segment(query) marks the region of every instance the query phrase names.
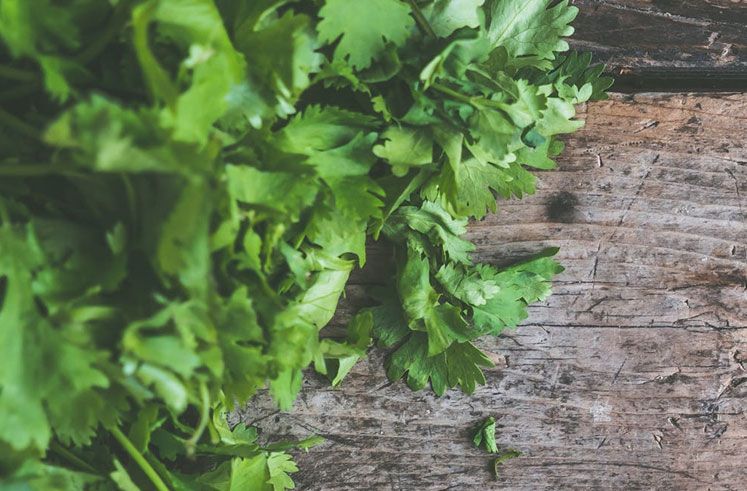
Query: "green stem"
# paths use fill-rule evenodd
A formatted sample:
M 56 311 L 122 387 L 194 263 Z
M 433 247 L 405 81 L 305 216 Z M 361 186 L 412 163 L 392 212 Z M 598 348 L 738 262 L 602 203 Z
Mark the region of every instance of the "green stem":
M 521 456 L 522 454 L 521 452 L 511 449 L 502 453 L 494 460 L 493 465 L 493 469 L 495 477 L 499 479 L 499 468 L 502 463 L 508 460 Z
M 0 92 L 0 103 L 7 101 L 16 101 L 33 93 L 39 89 L 40 85 L 38 81 L 35 81 L 28 83 L 14 87 L 10 89 Z
M 306 233 L 305 232 L 303 233 L 299 233 L 296 238 L 292 241 L 293 247 L 298 250 L 300 248 L 304 241 L 306 237 Z
M 163 474 L 168 473 L 168 471 L 161 461 L 160 461 L 151 453 L 144 455 L 148 462 L 156 471 L 162 478 L 168 480 L 168 476 Z
M 2 228 L 6 229 L 10 229 L 11 225 L 10 218 L 7 208 L 3 199 L 0 196 L 0 219 Z
M 29 82 L 27 81 L 33 81 L 37 79 L 37 74 L 31 71 L 24 70 L 5 65 L 0 65 L 0 77 L 1 77 L 13 80 Z
M 432 88 L 455 99 L 471 105 L 477 109 L 491 108 L 505 113 L 505 110 L 501 104 L 495 101 L 490 100 L 483 97 L 470 97 L 456 91 L 438 82 L 434 82 L 429 86 Z
M 41 177 L 51 175 L 84 175 L 75 169 L 63 167 L 58 165 L 50 164 L 12 164 L 10 165 L 0 164 L 0 176 L 5 177 Z
M 193 435 L 185 443 L 188 455 L 193 457 L 196 445 L 207 427 L 209 419 L 210 405 L 210 400 L 208 391 L 204 381 L 200 385 L 201 404 L 200 419 L 199 423 Z
M 136 230 L 139 225 L 138 217 L 137 196 L 133 185 L 129 175 L 125 173 L 121 174 L 123 185 L 125 192 L 126 196 L 131 220 Z
M 477 107 L 479 107 L 473 99 L 450 88 L 449 87 L 437 82 L 435 82 L 430 85 L 430 87 L 438 91 L 455 99 Z
M 89 473 L 96 475 L 101 474 L 96 469 L 63 446 L 55 441 L 50 442 L 50 450 L 66 460 L 72 464 Z
M 122 28 L 127 22 L 129 18 L 129 8 L 131 0 L 126 0 L 118 3 L 113 12 L 107 25 L 101 34 L 89 44 L 87 48 L 78 54 L 75 59 L 80 63 L 84 65 L 92 61 L 101 54 L 116 36 L 121 32 Z
M 428 35 L 434 38 L 438 37 L 430 24 L 425 17 L 417 4 L 415 0 L 408 0 L 412 10 L 413 15 L 421 30 Z
M 120 429 L 115 427 L 110 430 L 111 434 L 138 465 L 154 486 L 157 491 L 170 491 L 169 489 L 158 474 L 146 459 L 135 447 L 129 439 L 124 435 Z
M 37 140 L 41 140 L 38 130 L 21 119 L 14 115 L 4 110 L 0 109 L 0 124 L 5 126 L 33 139 Z

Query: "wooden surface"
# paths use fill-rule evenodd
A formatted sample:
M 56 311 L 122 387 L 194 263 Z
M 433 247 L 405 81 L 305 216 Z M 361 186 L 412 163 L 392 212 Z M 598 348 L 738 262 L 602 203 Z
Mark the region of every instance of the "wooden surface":
M 744 490 L 747 482 L 747 169 L 747 95 L 621 95 L 582 109 L 588 126 L 569 140 L 559 171 L 541 173 L 537 194 L 520 202 L 502 203 L 502 212 L 472 225 L 469 234 L 478 245 L 477 259 L 498 264 L 552 245 L 561 246 L 560 259 L 567 269 L 556 282 L 555 293 L 546 303 L 532 307 L 529 322 L 506 335 L 480 342 L 498 365 L 487 373 L 488 383 L 470 397 L 453 390 L 440 399 L 428 391 L 413 393 L 401 382 L 389 384 L 382 368 L 383 352 L 374 351 L 371 359 L 358 365 L 339 390 L 311 374 L 291 414 L 279 413 L 264 395 L 230 418 L 254 423 L 275 437 L 322 434 L 328 442 L 298 457 L 300 490 L 558 489 L 605 488 L 617 489 Z M 523 456 L 502 464 L 498 480 L 492 476 L 489 455 L 469 443 L 470 428 L 488 415 L 497 417 L 499 446 L 522 450 Z M 351 305 L 363 303 L 368 284 L 387 271 L 384 250 L 374 250 L 369 273 L 358 275 L 339 320 L 344 321 Z
M 611 71 L 617 75 L 618 87 L 628 89 L 642 88 L 661 90 L 718 89 L 747 90 L 747 0 L 574 0 L 581 11 L 575 23 L 576 32 L 571 41 L 574 48 L 594 52 L 596 60 L 607 62 Z

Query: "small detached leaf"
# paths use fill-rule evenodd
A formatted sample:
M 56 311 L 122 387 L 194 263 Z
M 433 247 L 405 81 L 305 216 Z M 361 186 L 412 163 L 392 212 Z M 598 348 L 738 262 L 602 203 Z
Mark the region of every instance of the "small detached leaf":
M 496 421 L 494 417 L 490 416 L 480 423 L 474 432 L 473 441 L 474 445 L 478 447 L 483 446 L 486 451 L 490 453 L 498 453 L 498 449 L 496 441 Z
M 513 449 L 503 451 L 499 449 L 496 440 L 496 421 L 494 417 L 490 416 L 480 423 L 475 430 L 473 438 L 473 444 L 477 447 L 482 448 L 489 453 L 498 455 L 493 461 L 491 466 L 495 477 L 499 478 L 499 469 L 502 463 L 514 458 L 520 457 L 522 453 Z

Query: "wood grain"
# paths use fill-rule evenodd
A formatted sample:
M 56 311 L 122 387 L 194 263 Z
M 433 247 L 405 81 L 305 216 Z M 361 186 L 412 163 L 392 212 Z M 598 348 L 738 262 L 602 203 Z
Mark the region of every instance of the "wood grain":
M 557 280 L 555 294 L 546 303 L 532 307 L 530 319 L 519 330 L 480 343 L 496 362 L 485 385 L 470 397 L 453 390 L 440 399 L 427 391 L 413 393 L 400 382 L 389 384 L 382 370 L 384 353 L 374 351 L 370 360 L 358 365 L 339 390 L 310 373 L 292 413 L 279 413 L 264 394 L 230 418 L 256 424 L 274 437 L 322 434 L 329 442 L 299 456 L 299 488 L 316 490 L 557 489 L 745 489 L 747 474 L 747 257 L 747 95 L 643 95 L 621 96 L 581 108 L 588 126 L 569 140 L 558 171 L 541 174 L 537 194 L 520 202 L 501 203 L 501 212 L 471 226 L 469 235 L 478 245 L 477 259 L 499 264 L 551 245 L 561 246 L 560 259 L 567 269 Z M 490 456 L 469 443 L 470 427 L 489 415 L 497 417 L 499 445 L 523 451 L 523 456 L 501 465 L 499 478 L 492 477 Z M 386 248 L 373 248 L 368 271 L 357 275 L 337 321 L 343 322 L 355 305 L 363 304 L 370 284 L 388 273 Z
M 661 89 L 680 90 L 688 85 L 712 86 L 716 88 L 747 89 L 747 0 L 574 0 L 574 4 L 581 10 L 575 24 L 576 32 L 571 41 L 574 48 L 595 53 L 596 59 L 607 62 L 610 69 L 617 74 L 620 85 Z

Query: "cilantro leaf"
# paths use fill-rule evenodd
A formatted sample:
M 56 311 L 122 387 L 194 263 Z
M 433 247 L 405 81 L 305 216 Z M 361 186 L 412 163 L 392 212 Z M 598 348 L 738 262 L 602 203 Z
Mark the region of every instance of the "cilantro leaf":
M 293 219 L 297 219 L 299 211 L 312 203 L 316 196 L 318 189 L 313 182 L 298 181 L 297 175 L 287 172 L 262 171 L 250 166 L 227 165 L 226 170 L 226 175 L 228 191 L 232 198 L 239 202 L 265 210 L 289 214 Z
M 483 279 L 477 271 L 464 272 L 455 264 L 450 263 L 441 267 L 437 272 L 436 277 L 441 285 L 452 295 L 464 302 L 471 305 L 478 306 L 486 304 L 488 299 L 493 298 L 500 290 L 497 281 L 490 279 Z
M 407 39 L 414 24 L 409 7 L 399 0 L 327 0 L 319 12 L 321 19 L 317 27 L 321 40 L 331 43 L 340 38 L 334 52 L 335 61 L 346 61 L 354 68 L 358 70 L 366 68 L 383 53 L 387 41 L 401 46 Z
M 488 37 L 493 45 L 505 47 L 511 57 L 534 56 L 540 59 L 554 59 L 554 52 L 562 52 L 568 50 L 568 43 L 561 38 L 572 35 L 574 31 L 570 24 L 578 13 L 578 7 L 570 6 L 568 0 L 564 0 L 551 7 L 551 0 L 489 0 L 486 4 L 490 17 L 488 25 Z
M 438 0 L 428 5 L 423 9 L 423 13 L 435 33 L 441 37 L 447 37 L 459 28 L 466 27 L 476 28 L 480 26 L 482 21 L 482 12 L 480 8 L 485 2 L 485 0 Z
M 267 459 L 267 466 L 269 474 L 269 478 L 267 482 L 271 487 L 273 491 L 283 491 L 295 488 L 294 483 L 289 475 L 291 473 L 297 472 L 298 468 L 293 461 L 291 456 L 285 453 L 279 452 L 271 452 Z
M 414 390 L 430 385 L 438 395 L 456 386 L 469 393 L 483 383 L 491 359 L 471 343 L 484 334 L 495 334 L 526 319 L 528 304 L 545 298 L 560 267 L 548 254 L 505 268 L 473 263 L 474 246 L 466 235 L 468 222 L 498 208 L 496 202 L 534 192 L 532 168 L 551 169 L 564 146 L 557 136 L 578 130 L 574 105 L 602 97 L 610 82 L 587 55 L 562 54 L 577 9 L 566 1 L 534 0 L 179 0 L 103 1 L 0 0 L 0 90 L 6 97 L 0 115 L 0 419 L 0 465 L 11 488 L 67 489 L 282 490 L 292 488 L 296 467 L 285 450 L 312 446 L 319 438 L 262 445 L 257 428 L 228 424 L 227 412 L 265 389 L 283 411 L 292 408 L 310 364 L 337 386 L 374 343 L 392 350 L 385 365 L 392 381 L 404 377 Z M 378 303 L 353 315 L 345 339 L 330 339 L 326 332 L 356 266 L 364 265 L 370 237 L 394 252 L 394 266 L 384 284 L 370 289 Z
M 439 396 L 444 394 L 447 388 L 460 387 L 464 392 L 469 394 L 473 392 L 477 385 L 485 384 L 485 378 L 482 371 L 482 367 L 492 367 L 493 363 L 479 350 L 470 343 L 454 343 L 445 351 L 434 356 L 428 356 L 423 334 L 415 333 L 410 336 L 406 342 L 391 355 L 387 361 L 387 375 L 391 381 L 398 380 L 406 374 L 407 385 L 415 391 L 424 388 L 429 381 L 433 390 Z
M 234 86 L 240 83 L 245 62 L 235 50 L 218 11 L 213 2 L 195 2 L 191 0 L 165 0 L 140 4 L 133 9 L 132 20 L 135 51 L 150 91 L 153 96 L 165 102 L 168 107 L 161 112 L 161 122 L 174 130 L 174 140 L 204 144 L 207 140 L 211 127 L 229 110 L 229 94 Z M 191 81 L 187 89 L 180 93 L 178 85 L 172 78 L 152 49 L 149 38 L 151 25 L 174 41 L 179 48 L 193 50 L 192 56 L 185 57 L 183 74 L 189 73 Z
M 115 470 L 110 475 L 111 478 L 117 486 L 120 491 L 139 491 L 139 488 L 132 479 L 126 469 L 117 458 L 114 461 Z
M 491 281 L 499 285 L 500 289 L 495 295 L 487 299 L 484 305 L 473 305 L 473 320 L 476 327 L 484 332 L 496 334 L 506 327 L 515 327 L 527 317 L 526 308 L 528 304 L 542 300 L 550 294 L 551 287 L 550 280 L 563 269 L 557 262 L 543 255 L 535 259 L 499 271 L 489 266 L 478 266 L 478 273 L 482 279 Z M 554 253 L 550 251 L 546 254 Z
M 490 416 L 480 423 L 474 432 L 473 441 L 474 445 L 478 447 L 484 445 L 486 451 L 490 453 L 498 453 L 498 449 L 496 441 L 496 421 L 494 417 Z
M 473 216 L 479 219 L 483 217 L 489 212 L 493 212 L 497 209 L 496 200 L 493 192 L 507 188 L 511 178 L 503 169 L 489 163 L 472 158 L 461 161 L 458 175 L 445 168 L 438 183 L 441 191 L 441 196 L 447 200 L 447 205 L 453 209 L 455 213 L 464 216 Z
M 397 212 L 390 217 L 383 229 L 384 234 L 397 242 L 408 242 L 413 247 L 422 252 L 428 252 L 429 255 L 435 251 L 434 247 L 441 249 L 445 255 L 455 261 L 467 264 L 471 263 L 470 253 L 474 250 L 474 245 L 460 237 L 466 232 L 466 220 L 453 218 L 435 202 L 425 201 L 420 208 L 405 206 L 400 207 Z
M 332 386 L 338 386 L 357 362 L 366 355 L 367 350 L 372 341 L 372 333 L 374 321 L 372 312 L 368 310 L 361 310 L 347 325 L 347 340 L 343 342 L 326 339 L 321 341 L 321 349 L 319 353 L 319 360 L 315 360 L 315 367 L 318 372 L 329 376 Z
M 316 51 L 320 45 L 306 15 L 293 15 L 291 11 L 272 22 L 265 22 L 260 29 L 251 29 L 246 20 L 237 31 L 236 48 L 246 56 L 248 77 L 245 84 L 233 88 L 229 94 L 229 100 L 233 103 L 232 112 L 241 114 L 253 127 L 261 127 L 264 121 L 271 121 L 275 115 L 282 117 L 295 113 L 294 107 L 299 96 L 311 83 L 310 76 L 321 69 L 322 55 Z
M 605 91 L 611 87 L 614 80 L 610 77 L 601 76 L 605 68 L 603 64 L 592 65 L 592 57 L 591 53 L 580 53 L 575 50 L 567 54 L 557 57 L 553 70 L 545 74 L 535 82 L 540 84 L 550 82 L 554 83 L 561 82 L 568 85 L 580 88 L 590 85 L 592 89 L 589 100 L 603 100 L 607 98 Z
M 40 67 L 46 89 L 54 99 L 64 102 L 71 96 L 73 89 L 67 78 L 86 72 L 81 65 L 72 59 L 71 54 L 81 47 L 82 39 L 79 23 L 86 10 L 80 5 L 71 5 L 61 6 L 49 0 L 38 0 L 33 2 L 21 0 L 5 0 L 3 4 L 0 19 L 0 37 L 12 55 L 17 58 L 26 57 L 34 59 Z M 27 83 L 34 81 L 34 75 L 19 71 L 19 78 Z
M 374 153 L 379 157 L 385 160 L 391 165 L 394 175 L 401 176 L 407 174 L 411 167 L 417 167 L 427 165 L 433 161 L 433 139 L 425 130 L 414 128 L 389 127 L 382 135 L 385 140 L 384 144 L 375 146 Z
M 236 491 L 248 489 L 263 491 L 283 491 L 296 488 L 289 474 L 299 471 L 291 456 L 283 452 L 260 452 L 250 457 L 235 458 L 223 463 L 213 470 L 199 477 L 196 481 L 207 489 L 222 491 Z
M 306 162 L 314 168 L 326 185 L 325 199 L 320 203 L 309 224 L 307 231 L 310 239 L 333 254 L 338 255 L 350 252 L 358 256 L 361 264 L 365 264 L 365 237 L 369 220 L 380 216 L 383 203 L 379 197 L 384 191 L 367 175 L 376 160 L 370 148 L 376 139 L 371 118 L 364 115 L 331 107 L 323 109 L 317 106 L 311 106 L 302 114 L 292 119 L 276 136 L 278 144 L 289 151 L 307 156 Z
M 367 309 L 372 313 L 373 331 L 374 336 L 384 347 L 391 347 L 401 342 L 410 333 L 407 323 L 397 292 L 392 289 L 386 289 L 382 288 L 373 292 L 374 297 L 380 305 Z
M 82 489 L 102 489 L 97 486 L 105 486 L 103 479 L 98 476 L 82 472 L 72 471 L 63 467 L 44 464 L 32 461 L 28 461 L 9 476 L 3 479 L 3 487 L 9 489 L 25 489 L 40 490 L 52 489 L 62 491 L 78 491 Z
M 7 281 L 0 316 L 0 339 L 2 343 L 4 369 L 0 374 L 0 409 L 4 416 L 0 422 L 0 441 L 10 445 L 16 451 L 28 450 L 40 454 L 48 445 L 53 430 L 64 442 L 89 443 L 100 420 L 111 421 L 111 417 L 104 417 L 100 412 L 107 404 L 103 392 L 111 384 L 101 369 L 104 364 L 104 354 L 90 347 L 69 329 L 59 329 L 41 314 L 34 299 L 32 270 L 37 269 L 41 258 L 30 230 L 25 238 L 8 227 L 0 227 L 0 276 Z

